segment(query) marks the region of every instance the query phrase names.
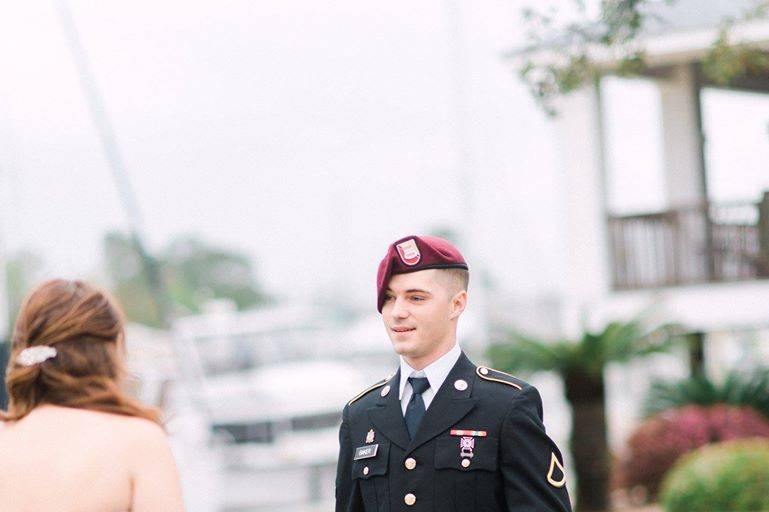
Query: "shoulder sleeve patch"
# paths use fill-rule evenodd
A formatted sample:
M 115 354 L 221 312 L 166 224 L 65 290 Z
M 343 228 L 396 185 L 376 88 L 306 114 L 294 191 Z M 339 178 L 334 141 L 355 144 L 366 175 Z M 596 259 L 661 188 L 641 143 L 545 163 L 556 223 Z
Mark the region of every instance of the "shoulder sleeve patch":
M 512 381 L 515 377 L 506 373 L 483 366 L 481 366 L 476 369 L 476 374 L 481 378 L 485 380 L 504 384 L 522 390 L 522 387 L 518 384 Z
M 566 482 L 565 470 L 562 463 L 558 459 L 555 453 L 551 451 L 551 460 L 549 470 L 547 476 L 547 480 L 553 487 L 560 488 L 564 486 Z
M 348 402 L 348 406 L 364 396 L 371 391 L 385 385 L 392 377 L 394 375 L 390 375 L 374 384 L 365 389 L 356 395 L 350 400 Z

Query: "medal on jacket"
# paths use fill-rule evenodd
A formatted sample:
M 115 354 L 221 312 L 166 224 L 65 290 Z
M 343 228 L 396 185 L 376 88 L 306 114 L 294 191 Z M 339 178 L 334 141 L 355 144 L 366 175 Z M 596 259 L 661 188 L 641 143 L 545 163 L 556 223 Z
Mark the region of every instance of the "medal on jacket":
M 462 436 L 483 437 L 487 437 L 488 434 L 487 431 L 477 430 L 465 430 L 453 429 L 449 431 L 451 436 Z
M 462 436 L 460 440 L 460 456 L 463 458 L 472 458 L 474 455 L 473 451 L 475 444 L 475 437 Z
M 373 442 L 375 438 L 375 433 L 373 429 L 372 429 L 368 431 L 365 441 L 368 444 L 373 443 Z

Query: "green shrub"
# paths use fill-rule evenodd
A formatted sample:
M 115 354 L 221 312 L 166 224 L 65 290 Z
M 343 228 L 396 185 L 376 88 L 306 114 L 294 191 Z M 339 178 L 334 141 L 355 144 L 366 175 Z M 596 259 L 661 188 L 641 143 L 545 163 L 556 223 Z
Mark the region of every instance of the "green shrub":
M 647 420 L 638 426 L 627 441 L 627 449 L 622 458 L 619 468 L 619 479 L 621 487 L 630 488 L 643 488 L 648 496 L 654 500 L 665 475 L 681 456 L 707 444 L 737 439 L 760 437 L 769 439 L 769 420 L 751 408 L 730 406 L 721 404 L 709 407 L 691 406 L 666 411 Z
M 731 441 L 705 446 L 681 458 L 670 471 L 664 481 L 661 493 L 661 501 L 666 512 L 769 512 L 769 441 L 761 439 Z

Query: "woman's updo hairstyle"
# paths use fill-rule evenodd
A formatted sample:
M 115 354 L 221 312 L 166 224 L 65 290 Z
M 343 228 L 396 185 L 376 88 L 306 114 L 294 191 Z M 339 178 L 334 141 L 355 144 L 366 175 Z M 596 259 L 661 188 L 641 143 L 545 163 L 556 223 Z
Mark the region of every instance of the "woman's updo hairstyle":
M 5 378 L 9 399 L 8 412 L 0 412 L 0 420 L 15 421 L 23 418 L 38 405 L 47 404 L 100 411 L 144 418 L 160 424 L 160 414 L 156 409 L 144 406 L 124 391 L 122 386 L 126 373 L 124 362 L 124 322 L 122 313 L 113 300 L 104 292 L 82 281 L 55 279 L 41 284 L 26 297 L 16 320 L 12 337 L 11 354 Z

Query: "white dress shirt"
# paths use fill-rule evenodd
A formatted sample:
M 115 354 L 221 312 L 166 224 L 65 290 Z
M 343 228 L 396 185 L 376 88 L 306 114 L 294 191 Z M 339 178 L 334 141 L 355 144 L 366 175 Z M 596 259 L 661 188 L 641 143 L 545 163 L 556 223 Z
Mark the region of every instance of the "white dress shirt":
M 404 359 L 401 355 L 400 360 L 400 377 L 399 396 L 404 416 L 409 402 L 413 393 L 412 387 L 408 380 L 409 377 L 427 377 L 430 387 L 421 394 L 425 405 L 425 410 L 429 407 L 435 395 L 460 357 L 462 351 L 456 342 L 454 347 L 448 352 L 422 370 L 418 371 L 413 369 Z

